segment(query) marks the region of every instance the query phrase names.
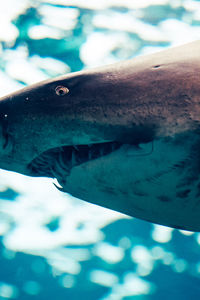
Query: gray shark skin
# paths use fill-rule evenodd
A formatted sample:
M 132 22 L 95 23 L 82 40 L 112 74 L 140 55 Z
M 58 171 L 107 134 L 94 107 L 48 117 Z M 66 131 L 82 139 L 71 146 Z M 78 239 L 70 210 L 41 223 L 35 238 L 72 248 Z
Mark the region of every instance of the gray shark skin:
M 200 40 L 192 43 L 153 54 L 108 66 L 69 74 L 33 85 L 0 99 L 0 126 L 1 130 L 0 167 L 9 170 L 32 176 L 43 176 L 56 178 L 64 191 L 83 200 L 152 222 L 176 228 L 195 231 L 200 231 Z

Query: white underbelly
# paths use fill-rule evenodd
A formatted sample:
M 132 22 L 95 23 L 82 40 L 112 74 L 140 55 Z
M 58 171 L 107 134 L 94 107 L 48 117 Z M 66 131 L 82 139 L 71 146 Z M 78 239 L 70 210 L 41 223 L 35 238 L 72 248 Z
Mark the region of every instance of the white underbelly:
M 72 168 L 64 189 L 75 197 L 134 216 L 160 224 L 181 228 L 193 230 L 200 230 L 200 196 L 198 196 L 199 184 L 199 176 L 197 176 L 195 166 L 193 146 L 199 143 L 198 136 L 194 136 L 181 139 L 156 140 L 153 143 L 143 144 L 138 147 L 128 145 L 124 145 L 119 149 L 110 154 Z

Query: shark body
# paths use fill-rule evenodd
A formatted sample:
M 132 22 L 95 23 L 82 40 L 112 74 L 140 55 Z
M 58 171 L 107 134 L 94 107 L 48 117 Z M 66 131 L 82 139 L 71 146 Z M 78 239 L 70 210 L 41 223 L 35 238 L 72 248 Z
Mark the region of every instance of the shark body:
M 35 84 L 0 99 L 0 122 L 1 130 L 0 167 L 9 170 L 32 176 L 56 177 L 64 191 L 84 200 L 136 217 L 152 222 L 176 228 L 195 231 L 200 231 L 200 41 L 192 43 L 105 67 L 77 72 Z

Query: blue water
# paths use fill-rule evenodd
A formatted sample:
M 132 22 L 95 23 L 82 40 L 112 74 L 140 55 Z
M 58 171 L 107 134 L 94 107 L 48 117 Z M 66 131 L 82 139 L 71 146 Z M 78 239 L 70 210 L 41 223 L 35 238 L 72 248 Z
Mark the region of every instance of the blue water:
M 44 179 L 30 178 L 1 170 L 0 175 L 0 299 L 40 300 L 49 299 L 66 299 L 109 300 L 134 299 L 147 300 L 168 299 L 195 300 L 200 298 L 200 234 L 180 231 L 155 225 L 135 219 L 80 201 L 58 191 L 53 187 L 52 180 Z M 85 68 L 111 63 L 139 55 L 158 51 L 167 47 L 184 43 L 200 38 L 200 1 L 190 0 L 143 0 L 139 1 L 123 0 L 40 0 L 36 1 L 26 0 L 7 0 L 0 3 L 1 24 L 0 29 L 0 94 L 4 95 L 19 88 L 41 80 Z

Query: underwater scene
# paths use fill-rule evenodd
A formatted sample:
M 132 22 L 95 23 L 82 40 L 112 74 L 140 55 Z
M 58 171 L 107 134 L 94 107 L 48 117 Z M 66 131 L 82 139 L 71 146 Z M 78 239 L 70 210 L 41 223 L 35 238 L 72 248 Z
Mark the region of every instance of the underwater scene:
M 0 299 L 40 300 L 49 299 L 65 300 L 70 299 L 105 300 L 169 300 L 193 300 L 200 299 L 200 234 L 157 225 L 121 214 L 80 200 L 58 190 L 54 184 L 54 180 L 47 178 L 33 178 L 0 169 Z M 199 39 L 200 35 L 200 0 L 195 0 L 8 0 L 0 2 L 0 97 L 31 84 L 71 72 L 104 65 L 146 54 Z

